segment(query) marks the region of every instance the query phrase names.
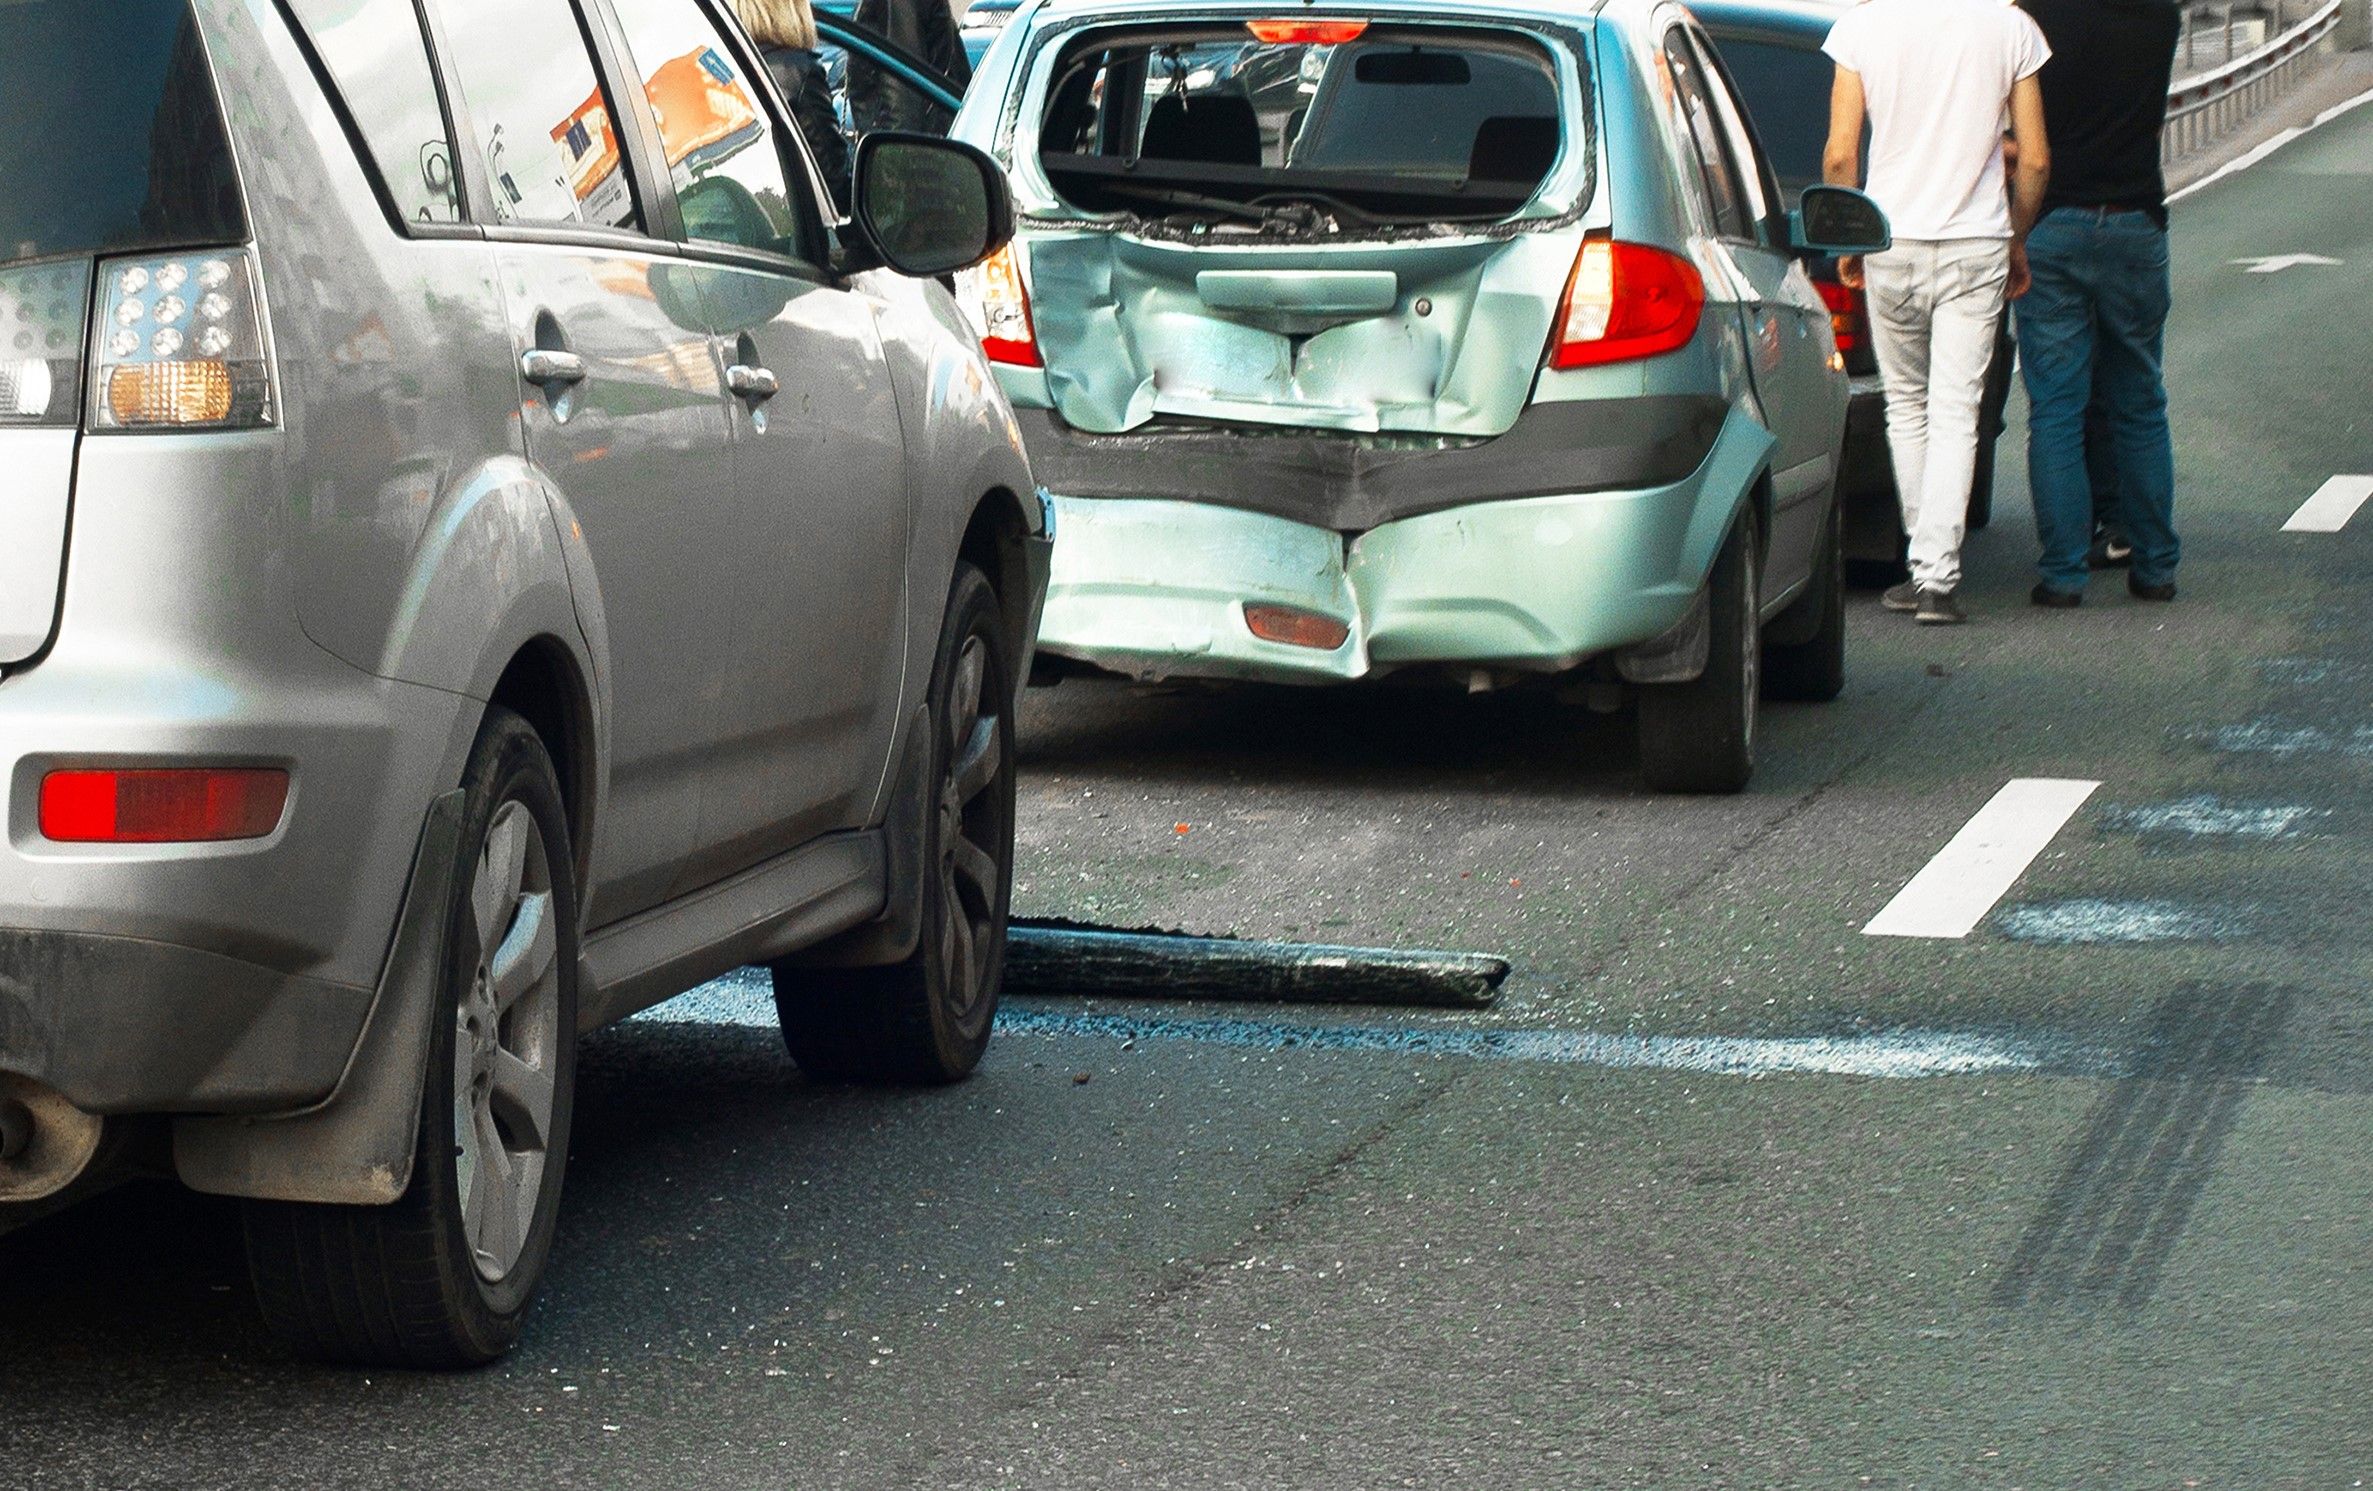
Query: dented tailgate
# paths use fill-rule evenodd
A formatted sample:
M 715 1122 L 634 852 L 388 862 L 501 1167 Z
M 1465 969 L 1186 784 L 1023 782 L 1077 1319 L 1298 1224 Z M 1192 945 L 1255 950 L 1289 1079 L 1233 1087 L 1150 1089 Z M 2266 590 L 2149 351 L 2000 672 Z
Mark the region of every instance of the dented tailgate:
M 1223 12 L 1094 26 L 1046 50 L 1023 97 L 1013 154 L 1026 223 L 1015 245 L 1044 372 L 1044 398 L 1068 427 L 1088 435 L 1124 435 L 1163 420 L 1284 426 L 1346 434 L 1488 439 L 1507 434 L 1525 409 L 1593 204 L 1596 163 L 1580 42 L 1572 32 L 1469 15 L 1346 22 Z
M 1487 437 L 1507 432 L 1526 403 L 1556 304 L 1540 285 L 1561 284 L 1573 261 L 1578 235 L 1546 233 L 1293 249 L 1209 248 L 1153 241 L 1123 232 L 1034 235 L 1027 260 L 1052 399 L 1065 421 L 1086 432 L 1113 434 L 1134 430 L 1157 416 L 1277 423 L 1353 432 L 1408 432 Z M 1374 298 L 1364 304 L 1343 292 L 1354 285 Z

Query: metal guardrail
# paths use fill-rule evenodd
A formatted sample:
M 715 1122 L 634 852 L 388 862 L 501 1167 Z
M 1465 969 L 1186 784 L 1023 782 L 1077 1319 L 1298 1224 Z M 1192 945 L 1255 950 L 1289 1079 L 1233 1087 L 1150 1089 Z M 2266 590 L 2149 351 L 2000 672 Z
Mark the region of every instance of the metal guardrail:
M 2340 28 L 2345 0 L 2330 0 L 2313 16 L 2255 50 L 2211 72 L 2186 80 L 2170 91 L 2167 129 L 2163 137 L 2163 157 L 2171 162 L 2213 142 L 2288 91 L 2305 65 Z

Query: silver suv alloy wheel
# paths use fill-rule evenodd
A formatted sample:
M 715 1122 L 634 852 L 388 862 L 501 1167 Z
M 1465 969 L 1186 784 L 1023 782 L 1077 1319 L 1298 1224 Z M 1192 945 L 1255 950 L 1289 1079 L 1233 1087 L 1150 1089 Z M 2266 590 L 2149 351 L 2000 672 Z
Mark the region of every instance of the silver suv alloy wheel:
M 530 809 L 517 799 L 502 804 L 491 822 L 468 899 L 480 947 L 470 988 L 456 1012 L 453 1089 L 458 1181 L 464 1234 L 477 1270 L 489 1283 L 505 1279 L 520 1260 L 542 1188 L 554 1108 L 554 1065 L 559 1042 L 560 991 L 553 890 L 547 851 Z

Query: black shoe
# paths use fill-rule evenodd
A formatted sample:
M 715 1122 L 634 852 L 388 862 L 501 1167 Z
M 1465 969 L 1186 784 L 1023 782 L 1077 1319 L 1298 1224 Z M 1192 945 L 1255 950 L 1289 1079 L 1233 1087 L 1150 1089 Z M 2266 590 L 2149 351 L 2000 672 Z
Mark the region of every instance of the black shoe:
M 1921 587 L 1917 592 L 1916 624 L 1923 626 L 1960 625 L 1966 623 L 1967 617 L 1958 600 L 1957 591 Z
M 1887 611 L 1908 614 L 1916 613 L 1919 608 L 1919 590 L 1916 583 L 1908 580 L 1884 590 L 1880 598 L 1880 604 Z
M 2093 571 L 2131 567 L 2133 555 L 2132 546 L 2124 538 L 2104 532 L 2096 538 L 2087 555 L 2087 567 Z
M 2040 582 L 2031 593 L 2031 601 L 2034 606 L 2049 609 L 2076 609 L 2082 605 L 2084 598 L 2083 592 L 2062 590 Z
M 2160 583 L 2146 583 L 2136 575 L 2128 573 L 2128 592 L 2136 599 L 2149 602 L 2172 602 L 2177 596 L 2177 585 L 2171 580 Z

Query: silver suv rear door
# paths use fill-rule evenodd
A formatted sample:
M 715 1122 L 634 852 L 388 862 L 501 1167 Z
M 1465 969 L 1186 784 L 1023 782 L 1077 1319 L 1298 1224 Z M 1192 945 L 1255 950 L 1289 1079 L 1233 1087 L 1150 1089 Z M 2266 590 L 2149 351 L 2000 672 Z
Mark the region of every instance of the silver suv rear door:
M 723 680 L 716 658 L 731 620 L 714 564 L 735 543 L 724 504 L 733 486 L 731 424 L 694 271 L 641 232 L 645 221 L 608 97 L 571 0 L 438 0 L 440 54 L 455 81 L 465 180 L 495 248 L 514 351 L 525 452 L 560 497 L 559 522 L 578 529 L 595 573 L 577 578 L 579 613 L 610 676 L 609 798 L 593 851 L 588 921 L 597 927 L 665 901 L 697 853 L 700 785 L 722 753 L 714 698 Z

